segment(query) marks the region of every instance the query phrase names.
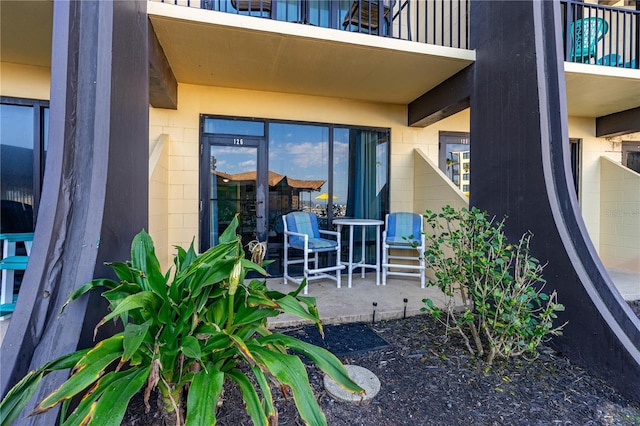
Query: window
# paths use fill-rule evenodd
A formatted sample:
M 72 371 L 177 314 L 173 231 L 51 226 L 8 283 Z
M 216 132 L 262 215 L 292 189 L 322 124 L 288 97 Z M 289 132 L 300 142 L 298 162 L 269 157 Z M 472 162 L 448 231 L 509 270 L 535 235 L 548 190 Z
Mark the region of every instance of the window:
M 45 101 L 0 97 L 0 208 L 1 214 L 0 233 L 30 232 L 34 230 L 42 184 L 47 145 L 49 102 Z
M 470 178 L 470 137 L 469 133 L 455 132 L 440 132 L 439 137 L 439 167 L 446 176 L 467 196 L 469 196 Z
M 623 141 L 622 146 L 622 165 L 623 165 L 639 173 L 640 173 L 640 142 Z
M 276 261 L 268 268 L 271 274 L 281 274 L 279 262 L 282 257 L 283 239 L 282 215 L 295 210 L 308 211 L 316 214 L 321 229 L 332 229 L 332 219 L 339 217 L 383 219 L 388 210 L 388 195 L 389 129 L 257 119 L 203 116 L 202 150 L 200 187 L 203 209 L 201 213 L 201 251 L 215 245 L 217 238 L 236 213 L 241 219 L 241 233 L 244 242 L 256 239 L 268 242 L 268 258 Z M 375 233 L 366 238 L 372 242 L 371 256 L 375 249 Z

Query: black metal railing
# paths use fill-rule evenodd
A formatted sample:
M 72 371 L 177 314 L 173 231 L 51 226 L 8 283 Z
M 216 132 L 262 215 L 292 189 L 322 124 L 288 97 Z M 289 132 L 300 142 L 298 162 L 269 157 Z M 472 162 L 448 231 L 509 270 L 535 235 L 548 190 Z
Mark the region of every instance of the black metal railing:
M 640 11 L 638 7 L 639 1 L 631 2 L 632 5 L 624 7 L 609 7 L 586 3 L 574 0 L 562 0 L 562 5 L 564 52 L 566 61 L 636 69 L 640 68 Z
M 312 25 L 320 27 L 387 37 L 451 47 L 467 49 L 469 45 L 469 0 L 310 0 L 158 0 L 163 2 L 236 14 L 266 18 L 281 21 Z
M 469 0 L 162 0 L 158 1 L 236 14 L 260 17 L 274 20 L 304 24 L 444 46 L 469 49 Z M 602 6 L 575 0 L 561 0 L 563 25 L 562 29 L 565 61 L 629 68 L 640 69 L 640 0 L 631 1 L 629 6 L 621 7 Z

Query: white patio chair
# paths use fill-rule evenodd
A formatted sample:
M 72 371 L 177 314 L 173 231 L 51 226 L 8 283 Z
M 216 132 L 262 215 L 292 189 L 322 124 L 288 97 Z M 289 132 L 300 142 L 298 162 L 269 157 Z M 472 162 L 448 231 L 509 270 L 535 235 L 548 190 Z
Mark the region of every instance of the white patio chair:
M 423 219 L 421 215 L 415 213 L 399 212 L 386 215 L 382 241 L 383 260 L 382 265 L 382 284 L 386 285 L 387 276 L 391 275 L 420 278 L 421 288 L 425 288 L 425 262 L 424 258 L 425 244 L 425 236 L 423 232 Z
M 289 265 L 303 264 L 303 275 L 307 280 L 307 284 L 312 280 L 327 278 L 336 281 L 337 288 L 341 288 L 341 270 L 346 267 L 340 263 L 340 234 L 337 232 L 319 229 L 316 215 L 306 212 L 292 212 L 282 216 L 284 227 L 284 285 L 291 281 L 299 284 L 303 281 L 301 277 L 294 278 L 289 274 Z M 319 253 L 335 253 L 335 262 L 324 267 L 319 267 Z M 302 251 L 303 258 L 293 260 L 289 259 L 289 249 Z M 304 294 L 308 294 L 308 284 L 304 289 Z M 330 238 L 321 238 L 322 234 Z

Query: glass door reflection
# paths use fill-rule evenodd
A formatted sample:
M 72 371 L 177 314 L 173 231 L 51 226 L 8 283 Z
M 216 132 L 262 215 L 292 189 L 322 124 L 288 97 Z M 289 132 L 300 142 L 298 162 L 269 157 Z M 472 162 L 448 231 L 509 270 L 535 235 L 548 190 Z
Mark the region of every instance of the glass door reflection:
M 228 146 L 210 145 L 210 152 L 210 222 L 210 247 L 218 244 L 220 236 L 231 222 L 237 213 L 239 220 L 238 232 L 241 236 L 244 245 L 257 238 L 257 221 L 261 218 L 257 210 L 258 197 L 257 191 L 258 187 L 257 176 L 258 150 L 256 146 Z

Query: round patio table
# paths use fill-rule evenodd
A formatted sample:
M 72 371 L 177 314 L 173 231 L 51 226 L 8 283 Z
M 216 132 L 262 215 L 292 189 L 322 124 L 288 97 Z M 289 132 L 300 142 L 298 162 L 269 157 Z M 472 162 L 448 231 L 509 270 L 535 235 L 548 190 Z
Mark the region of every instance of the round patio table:
M 337 227 L 339 233 L 343 226 L 349 226 L 349 258 L 348 262 L 340 262 L 347 266 L 348 276 L 348 287 L 351 288 L 353 270 L 357 268 L 361 268 L 361 277 L 364 278 L 366 268 L 375 269 L 376 273 L 376 285 L 380 284 L 380 261 L 379 257 L 380 251 L 380 228 L 385 221 L 372 219 L 363 219 L 344 218 L 332 220 Z M 368 226 L 375 226 L 376 230 L 376 241 L 375 264 L 368 264 L 365 260 L 365 228 Z M 354 252 L 354 227 L 359 226 L 362 228 L 361 237 L 361 259 L 356 261 L 353 260 Z

